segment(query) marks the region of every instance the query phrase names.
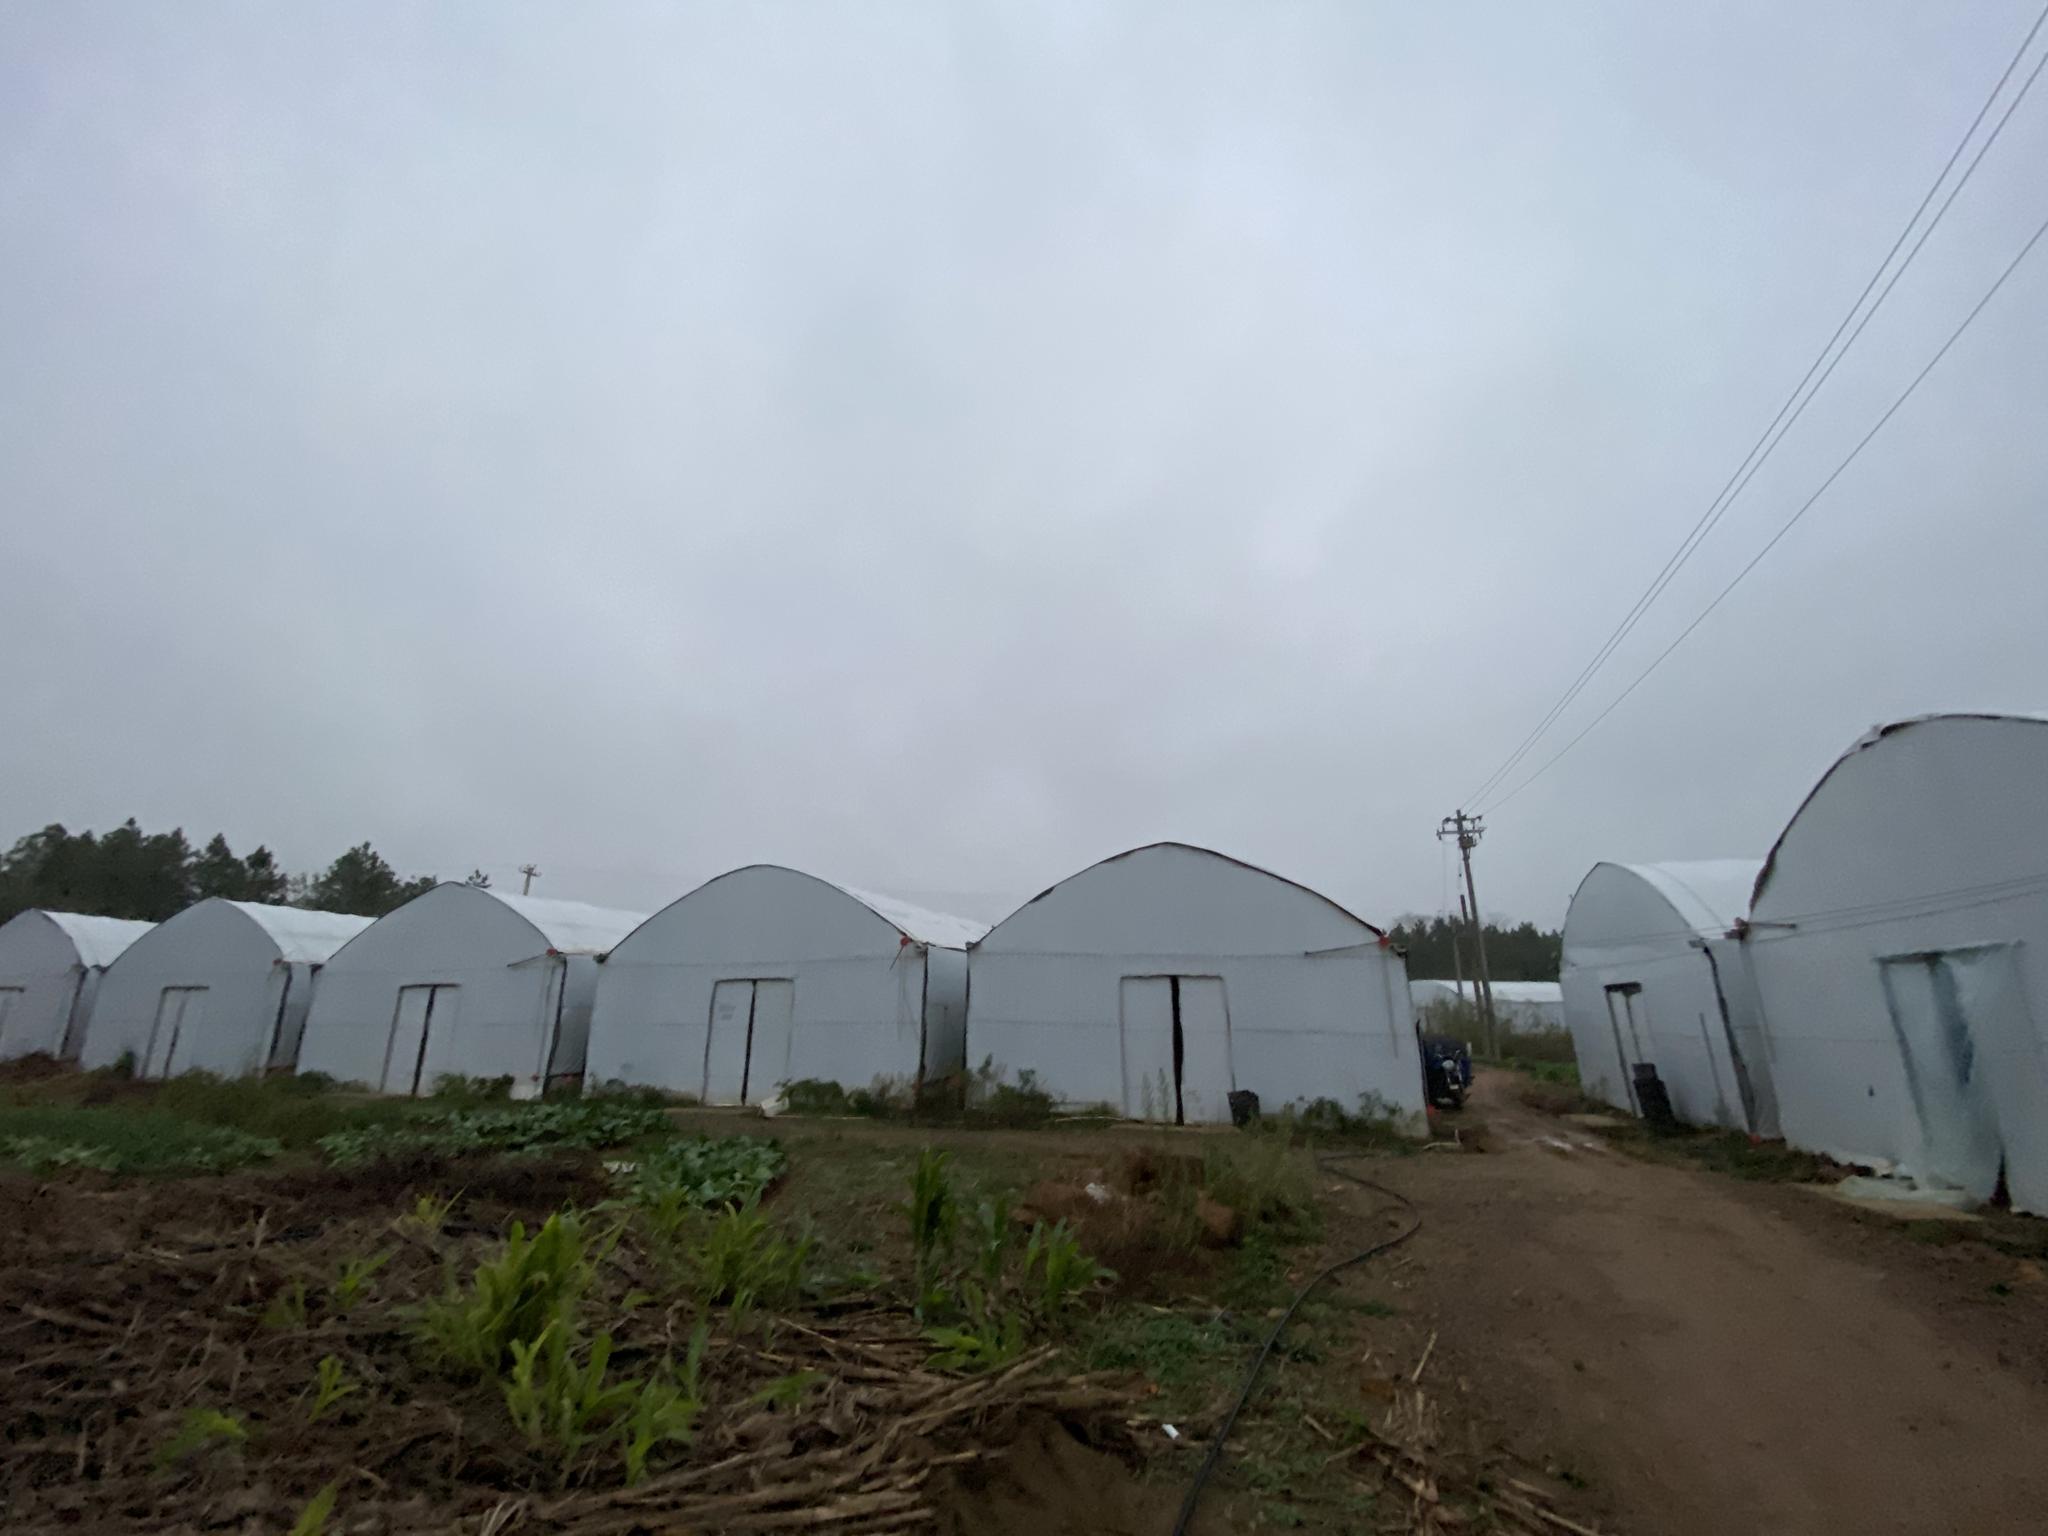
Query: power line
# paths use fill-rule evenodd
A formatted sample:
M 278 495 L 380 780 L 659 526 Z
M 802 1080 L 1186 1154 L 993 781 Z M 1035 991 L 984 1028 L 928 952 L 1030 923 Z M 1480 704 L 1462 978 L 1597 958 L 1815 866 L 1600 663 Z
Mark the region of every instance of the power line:
M 1705 620 L 1793 528 L 1887 424 L 1953 347 L 2048 231 L 2048 220 L 2044 220 L 1953 332 L 1859 442 L 1794 513 L 1691 622 L 1630 684 L 1559 751 L 1510 791 L 1484 808 L 1490 813 L 1509 802 L 1550 769 L 1623 703 Z
M 1926 911 L 1944 912 L 1962 909 L 1965 897 L 1969 907 L 2048 890 L 2048 870 L 2025 875 L 1852 905 L 1793 911 L 1749 929 L 1752 939 L 1761 943 L 1780 936 L 1780 928 L 1804 932 L 1833 931 L 1839 927 L 1871 925 Z M 1727 938 L 1731 924 L 1717 924 L 1706 927 L 1664 927 L 1620 935 L 1601 935 L 1599 946 L 1641 948 L 1668 942 L 1674 954 L 1700 940 L 1712 941 Z
M 1824 385 L 1917 256 L 2033 84 L 2048 59 L 2045 52 L 1948 195 L 1839 351 L 1834 351 L 1963 154 L 2048 17 L 2048 6 L 2044 6 L 1953 151 L 1843 318 L 1764 431 L 1646 589 L 1561 696 L 1508 756 L 1464 803 L 1476 803 L 1498 786 L 1576 699 L 1708 536 Z

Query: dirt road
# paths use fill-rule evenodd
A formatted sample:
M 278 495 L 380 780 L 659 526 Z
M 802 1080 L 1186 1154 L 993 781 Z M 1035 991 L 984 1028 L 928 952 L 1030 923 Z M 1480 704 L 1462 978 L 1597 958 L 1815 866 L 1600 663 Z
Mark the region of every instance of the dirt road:
M 1567 1123 L 1521 1106 L 1513 1077 L 1482 1078 L 1473 1109 L 1489 1126 L 1489 1154 L 1418 1158 L 1389 1174 L 1426 1212 L 1405 1288 L 1440 1328 L 1470 1409 L 1518 1451 L 1583 1477 L 1614 1528 L 1639 1536 L 1744 1533 L 1980 1533 L 2048 1531 L 2048 1300 L 2034 1287 L 1985 1282 L 2014 1261 L 1987 1251 L 1957 1259 L 1845 1215 L 1807 1193 L 1629 1159 Z

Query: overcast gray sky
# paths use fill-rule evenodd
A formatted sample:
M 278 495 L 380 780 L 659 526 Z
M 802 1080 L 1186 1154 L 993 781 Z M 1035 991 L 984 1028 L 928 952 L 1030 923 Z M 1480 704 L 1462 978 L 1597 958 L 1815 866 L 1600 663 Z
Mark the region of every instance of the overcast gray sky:
M 47 823 L 181 825 L 313 865 L 366 837 L 408 872 L 543 867 L 537 892 L 649 908 L 736 862 L 776 860 L 989 917 L 1093 859 L 1162 837 L 1212 845 L 1316 885 L 1375 920 L 1444 900 L 1436 825 L 1536 721 L 1713 496 L 1869 276 L 2035 15 L 2026 3 L 1726 5 L 511 5 L 10 5 L 0 9 L 0 517 L 5 517 L 0 840 Z M 1607 724 L 1496 817 L 1479 866 L 1488 910 L 1554 923 L 1592 860 L 1758 855 L 1832 756 L 1874 720 L 1943 707 L 2048 707 L 2048 249 L 2039 249 L 1942 367 L 1750 582 Z M 2048 81 L 2030 98 L 1831 385 L 1567 724 L 1602 706 L 1821 480 L 2048 213 Z

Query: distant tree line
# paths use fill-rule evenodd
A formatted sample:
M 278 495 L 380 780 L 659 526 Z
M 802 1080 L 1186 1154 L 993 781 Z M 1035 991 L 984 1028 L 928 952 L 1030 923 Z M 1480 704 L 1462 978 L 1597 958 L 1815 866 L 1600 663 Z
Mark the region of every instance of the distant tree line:
M 1450 979 L 1461 973 L 1468 978 L 1475 974 L 1470 929 L 1453 917 L 1410 915 L 1402 917 L 1389 931 L 1390 938 L 1407 951 L 1409 976 L 1416 979 Z M 1490 923 L 1483 924 L 1489 974 L 1494 981 L 1557 981 L 1561 960 L 1561 931 L 1543 931 L 1528 921 L 1509 928 Z
M 402 877 L 367 841 L 347 850 L 317 874 L 288 874 L 265 845 L 239 856 L 219 833 L 195 852 L 181 829 L 147 834 L 133 818 L 107 833 L 73 832 L 56 823 L 21 838 L 0 859 L 0 922 L 34 907 L 155 922 L 165 920 L 198 900 L 212 897 L 295 906 L 374 917 L 382 915 L 436 885 L 435 875 Z M 467 883 L 489 886 L 488 876 L 476 870 Z

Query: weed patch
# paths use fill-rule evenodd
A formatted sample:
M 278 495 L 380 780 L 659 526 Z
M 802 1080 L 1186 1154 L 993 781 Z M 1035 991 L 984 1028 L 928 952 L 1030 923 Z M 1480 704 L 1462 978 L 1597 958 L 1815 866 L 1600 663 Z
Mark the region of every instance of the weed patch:
M 509 1075 L 485 1078 L 455 1073 L 443 1073 L 434 1080 L 431 1096 L 436 1103 L 472 1106 L 509 1103 L 514 1079 Z
M 1276 1229 L 1289 1239 L 1308 1240 L 1321 1229 L 1310 1158 L 1284 1138 L 1261 1136 L 1211 1142 L 1205 1149 L 1206 1185 L 1215 1199 L 1243 1214 L 1247 1222 Z
M 64 1107 L 0 1109 L 0 1160 L 39 1173 L 86 1169 L 110 1173 L 218 1173 L 271 1159 L 284 1150 L 280 1142 L 228 1126 L 197 1123 L 163 1111 Z
M 1240 1365 L 1243 1343 L 1240 1333 L 1220 1314 L 1201 1316 L 1142 1307 L 1105 1312 L 1086 1329 L 1079 1351 L 1088 1371 L 1133 1370 L 1141 1372 L 1165 1392 L 1176 1395 L 1191 1389 L 1208 1389 L 1221 1373 Z
M 986 1059 L 966 1082 L 964 1114 L 967 1123 L 1002 1128 L 1020 1128 L 1042 1126 L 1050 1122 L 1054 1108 L 1053 1096 L 1040 1086 L 1035 1072 L 1028 1069 L 1020 1072 L 1015 1083 L 1005 1082 L 1003 1072 L 994 1066 L 992 1059 Z
M 1823 1182 L 1843 1171 L 1826 1156 L 1797 1149 L 1781 1141 L 1754 1141 L 1743 1133 L 1722 1129 L 1686 1129 L 1656 1135 L 1639 1122 L 1631 1121 L 1621 1125 L 1596 1128 L 1607 1141 L 1650 1160 L 1679 1162 L 1749 1181 L 1806 1183 Z
M 958 1125 L 997 1128 L 1042 1128 L 1052 1121 L 1056 1103 L 1030 1070 L 1020 1073 L 1016 1082 L 1006 1081 L 1004 1072 L 988 1060 L 972 1073 L 957 1073 L 913 1087 L 899 1079 L 878 1076 L 866 1089 L 847 1089 L 835 1082 L 809 1078 L 781 1085 L 788 1111 L 808 1115 L 850 1115 L 925 1125 Z
M 1412 1151 L 1421 1144 L 1407 1129 L 1407 1119 L 1397 1107 L 1377 1094 L 1366 1093 L 1354 1112 L 1331 1098 L 1319 1098 L 1300 1105 L 1289 1104 L 1252 1122 L 1250 1128 L 1259 1134 L 1297 1143 L 1342 1144 L 1353 1147 L 1385 1151 Z
M 1545 1113 L 1561 1115 L 1583 1113 L 1614 1114 L 1614 1108 L 1587 1095 L 1575 1083 L 1538 1080 L 1526 1080 L 1518 1087 L 1518 1097 L 1525 1106 Z
M 461 1109 L 417 1116 L 402 1122 L 352 1126 L 319 1138 L 318 1147 L 331 1164 L 345 1169 L 418 1156 L 454 1157 L 488 1153 L 524 1153 L 548 1150 L 584 1150 L 614 1147 L 667 1128 L 667 1116 L 660 1108 L 616 1100 L 598 1099 L 490 1108 Z
M 782 1089 L 787 1110 L 794 1114 L 824 1116 L 858 1116 L 868 1118 L 908 1118 L 912 1103 L 912 1097 L 896 1079 L 878 1076 L 868 1087 L 849 1089 L 834 1081 L 814 1079 L 799 1080 L 785 1084 Z

